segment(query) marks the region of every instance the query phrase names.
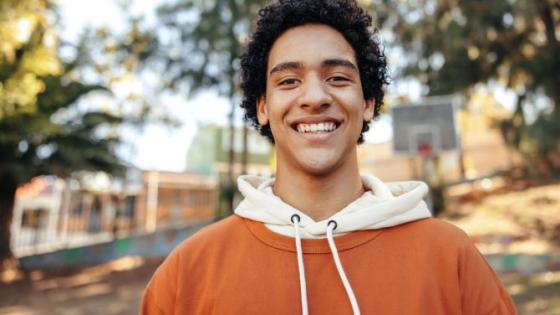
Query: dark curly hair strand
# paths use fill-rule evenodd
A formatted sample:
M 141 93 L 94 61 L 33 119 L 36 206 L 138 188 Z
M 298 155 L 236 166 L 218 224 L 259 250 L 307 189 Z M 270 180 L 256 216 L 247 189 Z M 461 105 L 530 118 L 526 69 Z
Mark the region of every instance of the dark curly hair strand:
M 384 90 L 383 86 L 389 83 L 386 59 L 372 26 L 372 18 L 366 11 L 359 7 L 354 0 L 280 0 L 267 6 L 260 10 L 256 28 L 249 42 L 246 52 L 241 57 L 241 88 L 244 96 L 241 105 L 245 112 L 245 119 L 251 123 L 260 133 L 274 143 L 274 139 L 269 125 L 260 126 L 257 119 L 256 102 L 266 92 L 267 67 L 269 52 L 276 39 L 287 30 L 294 27 L 313 23 L 329 25 L 341 33 L 354 49 L 361 79 L 364 99 L 368 100 L 375 99 L 374 117 L 377 117 L 383 105 Z M 369 122 L 364 122 L 358 143 L 363 143 L 363 133 L 369 130 Z

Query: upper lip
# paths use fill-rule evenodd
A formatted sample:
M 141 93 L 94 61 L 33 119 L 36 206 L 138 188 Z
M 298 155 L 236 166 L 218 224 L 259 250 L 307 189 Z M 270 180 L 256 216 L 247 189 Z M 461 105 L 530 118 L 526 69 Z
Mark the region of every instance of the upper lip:
M 296 119 L 295 118 L 292 122 L 291 120 L 290 126 L 295 129 L 296 129 L 298 124 L 312 124 L 330 122 L 334 122 L 338 128 L 339 124 L 340 126 L 341 120 L 339 119 L 327 116 L 310 116 L 308 117 L 304 117 Z

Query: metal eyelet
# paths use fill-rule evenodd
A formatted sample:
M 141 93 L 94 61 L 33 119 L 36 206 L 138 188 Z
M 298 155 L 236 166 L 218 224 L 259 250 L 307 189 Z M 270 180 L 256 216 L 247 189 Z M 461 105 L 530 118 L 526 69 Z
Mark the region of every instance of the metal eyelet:
M 297 223 L 301 222 L 301 219 L 299 215 L 297 214 L 293 214 L 291 217 L 291 222 L 295 224 L 296 222 L 295 223 L 294 219 L 297 219 Z
M 335 225 L 334 226 L 333 231 L 336 230 L 337 226 L 337 222 L 334 220 L 330 220 L 327 224 L 327 226 L 331 225 L 331 223 Z

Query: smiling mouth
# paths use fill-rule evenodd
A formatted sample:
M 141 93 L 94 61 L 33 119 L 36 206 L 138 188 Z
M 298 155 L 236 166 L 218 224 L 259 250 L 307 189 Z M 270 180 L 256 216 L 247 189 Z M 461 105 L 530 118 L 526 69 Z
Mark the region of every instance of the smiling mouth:
M 304 134 L 315 133 L 327 133 L 331 132 L 335 130 L 339 127 L 340 124 L 335 122 L 329 121 L 330 122 L 310 123 L 297 123 L 294 128 L 297 132 Z

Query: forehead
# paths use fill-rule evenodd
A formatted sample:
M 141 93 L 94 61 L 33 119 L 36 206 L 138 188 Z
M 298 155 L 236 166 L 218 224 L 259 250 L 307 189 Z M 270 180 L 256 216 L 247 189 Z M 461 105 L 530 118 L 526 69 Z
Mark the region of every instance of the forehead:
M 330 59 L 346 59 L 351 62 L 357 67 L 355 59 L 355 53 L 352 47 L 342 34 L 332 27 L 322 24 L 306 24 L 289 29 L 276 39 L 270 50 L 269 55 L 267 68 L 269 70 L 277 64 L 287 62 L 298 62 L 306 66 L 320 65 L 322 61 Z

